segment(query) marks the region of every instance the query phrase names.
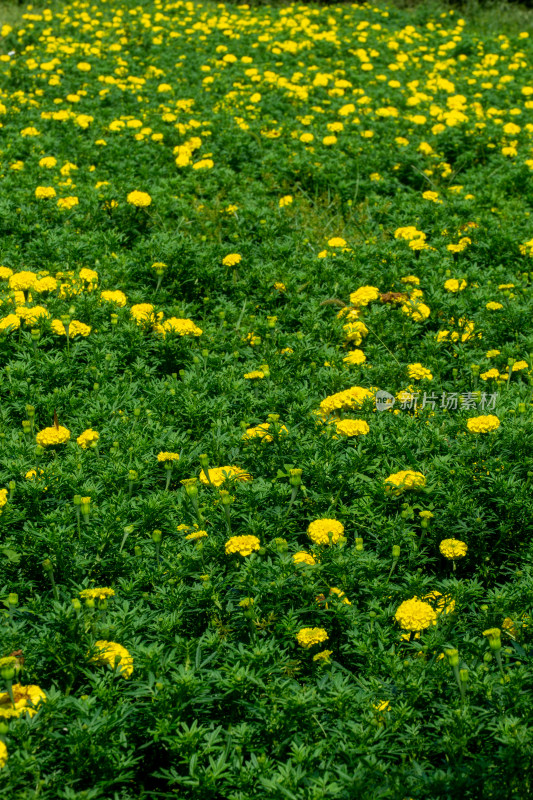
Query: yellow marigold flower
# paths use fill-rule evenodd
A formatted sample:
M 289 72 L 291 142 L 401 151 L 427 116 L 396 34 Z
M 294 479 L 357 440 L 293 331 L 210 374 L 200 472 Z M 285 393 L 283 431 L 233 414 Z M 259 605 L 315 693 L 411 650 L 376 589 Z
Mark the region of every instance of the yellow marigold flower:
M 313 661 L 323 661 L 327 663 L 331 662 L 330 661 L 330 658 L 333 652 L 332 650 L 327 649 L 318 653 L 313 656 Z
M 7 748 L 4 742 L 0 740 L 0 768 L 4 767 L 7 762 L 8 754 Z
M 267 373 L 266 373 L 262 370 L 255 370 L 248 373 L 245 373 L 243 377 L 248 380 L 263 379 L 266 377 Z
M 502 304 L 498 302 L 491 301 L 487 302 L 486 307 L 489 310 L 499 310 L 503 308 L 503 304 Z
M 236 253 L 232 253 L 225 256 L 222 260 L 222 264 L 225 266 L 234 266 L 238 264 L 242 261 L 242 256 Z
M 69 338 L 73 338 L 78 335 L 80 335 L 85 337 L 89 335 L 91 331 L 91 326 L 85 324 L 77 320 L 72 320 L 69 325 Z M 58 335 L 62 335 L 66 336 L 66 331 L 64 323 L 60 320 L 53 320 L 51 324 L 51 328 L 54 333 Z
M 154 306 L 148 303 L 142 303 L 140 304 L 136 304 L 131 307 L 130 312 L 131 316 L 136 320 L 137 324 L 141 324 L 145 322 L 150 321 L 153 319 Z
M 358 349 L 353 349 L 347 356 L 343 358 L 343 362 L 348 365 L 360 365 L 366 361 L 366 356 L 362 350 Z
M 54 291 L 57 289 L 57 280 L 52 277 L 48 276 L 38 280 L 31 289 L 39 293 Z
M 520 371 L 526 369 L 528 369 L 528 363 L 524 360 L 523 360 L 515 362 L 512 366 L 511 371 L 513 372 Z
M 401 281 L 404 283 L 411 283 L 418 286 L 420 284 L 420 280 L 417 276 L 411 275 L 403 277 L 402 276 Z
M 192 168 L 196 170 L 205 169 L 210 169 L 214 167 L 214 161 L 209 158 L 204 158 L 192 164 Z
M 13 270 L 7 267 L 1 266 L 0 267 L 0 280 L 8 280 L 13 274 Z
M 98 640 L 95 644 L 96 649 L 99 651 L 91 660 L 98 663 L 106 663 L 113 669 L 117 668 L 120 673 L 127 679 L 133 674 L 133 659 L 128 650 L 120 644 L 104 640 Z
M 496 430 L 500 426 L 500 422 L 497 416 L 493 415 L 483 415 L 471 418 L 467 420 L 467 427 L 469 431 L 476 433 L 484 433 Z
M 379 288 L 372 286 L 363 286 L 350 294 L 350 303 L 354 306 L 359 307 L 368 305 L 368 303 L 379 298 Z
M 225 551 L 227 555 L 237 553 L 243 556 L 248 556 L 254 551 L 260 550 L 260 541 L 258 537 L 251 535 L 245 535 L 243 536 L 233 536 L 225 543 Z
M 20 328 L 20 318 L 15 314 L 10 314 L 5 317 L 0 319 L 0 332 L 4 331 L 11 332 Z
M 60 198 L 57 202 L 57 206 L 61 209 L 65 210 L 69 210 L 79 204 L 78 197 L 74 196 L 67 196 L 69 197 Z
M 83 599 L 89 598 L 90 599 L 101 600 L 105 600 L 109 597 L 115 596 L 115 592 L 114 589 L 106 587 L 101 587 L 97 588 L 90 588 L 79 591 L 79 596 Z
M 480 375 L 481 379 L 485 381 L 492 379 L 498 379 L 500 375 L 499 371 L 497 368 L 493 368 L 485 372 Z
M 309 537 L 315 544 L 324 545 L 330 545 L 330 539 L 329 535 L 331 532 L 331 543 L 336 543 L 342 536 L 344 532 L 344 527 L 342 523 L 336 519 L 324 518 L 312 521 L 309 525 L 307 531 Z
M 329 638 L 327 632 L 322 628 L 309 628 L 301 628 L 296 637 L 299 645 L 305 649 L 309 649 L 314 645 L 323 642 Z
M 78 445 L 84 449 L 86 449 L 98 441 L 100 437 L 98 432 L 92 429 L 86 429 L 77 439 Z
M 0 693 L 0 718 L 8 719 L 20 717 L 27 712 L 30 716 L 34 716 L 37 712 L 37 707 L 41 702 L 45 702 L 47 698 L 45 693 L 38 685 L 30 685 L 24 686 L 20 684 L 13 684 L 12 689 L 14 701 L 14 708 L 11 702 L 8 692 Z
M 248 428 L 242 437 L 243 440 L 247 440 L 257 438 L 261 439 L 262 442 L 269 442 L 273 441 L 273 436 L 268 432 L 271 427 L 271 423 L 267 422 L 254 427 Z M 288 430 L 284 424 L 278 429 L 278 436 L 280 437 L 288 434 Z
M 6 489 L 0 489 L 0 508 L 6 505 L 7 503 L 8 490 Z
M 34 127 L 30 126 L 25 128 L 20 131 L 20 135 L 23 137 L 29 137 L 36 136 L 40 135 L 40 132 Z
M 244 470 L 235 466 L 225 466 L 223 467 L 208 469 L 209 481 L 202 468 L 199 477 L 201 482 L 206 485 L 212 484 L 217 487 L 221 485 L 226 481 L 247 481 L 252 480 L 252 476 Z
M 432 380 L 433 376 L 429 369 L 425 368 L 419 363 L 417 363 L 408 365 L 408 375 L 410 379 L 419 380 L 425 379 Z
M 400 625 L 402 629 L 409 631 L 421 631 L 431 626 L 436 624 L 437 614 L 429 603 L 419 600 L 416 596 L 401 603 L 395 614 L 395 619 Z
M 333 237 L 327 241 L 328 246 L 334 248 L 341 248 L 346 247 L 346 242 L 343 238 L 339 237 Z
M 425 240 L 426 236 L 423 232 L 417 230 L 415 226 L 407 226 L 396 229 L 394 236 L 397 239 L 402 239 L 408 241 L 419 239 Z
M 439 547 L 440 552 L 445 558 L 453 560 L 464 557 L 466 554 L 468 548 L 466 544 L 460 540 L 453 538 L 441 540 Z
M 136 207 L 142 207 L 140 208 L 148 207 L 152 202 L 152 198 L 148 193 L 136 190 L 129 193 L 126 198 L 128 203 Z
M 187 335 L 198 336 L 202 335 L 203 331 L 190 319 L 182 319 L 174 317 L 170 317 L 161 324 L 156 326 L 155 330 L 165 335 L 168 333 L 174 333 L 183 336 Z
M 362 338 L 368 334 L 368 329 L 364 323 L 358 319 L 354 321 L 350 322 L 343 326 L 343 331 L 346 337 L 346 341 L 352 343 L 357 346 L 361 344 Z M 347 312 L 348 319 L 352 316 L 351 312 Z
M 426 477 L 420 472 L 408 470 L 404 470 L 397 473 L 391 474 L 385 481 L 385 489 L 387 493 L 391 493 L 397 496 L 406 490 L 417 490 L 426 486 Z
M 174 461 L 179 460 L 180 457 L 178 453 L 173 452 L 161 451 L 157 457 L 158 462 L 162 463 L 163 462 Z
M 302 564 L 312 565 L 316 564 L 315 558 L 310 554 L 304 551 L 300 551 L 292 555 L 293 562 L 296 564 Z
M 100 295 L 101 299 L 106 302 L 110 302 L 120 307 L 125 307 L 127 300 L 126 295 L 122 291 L 118 290 L 113 291 L 107 290 L 101 292 Z
M 449 292 L 454 293 L 464 290 L 466 288 L 467 284 L 466 280 L 448 279 L 444 284 L 445 290 Z
M 48 157 L 44 157 L 39 160 L 39 166 L 45 168 L 52 168 L 56 166 L 57 164 L 57 159 L 53 157 L 49 156 Z
M 47 309 L 42 306 L 35 306 L 30 308 L 22 306 L 24 307 L 17 307 L 15 311 L 18 317 L 19 317 L 25 321 L 26 325 L 33 325 L 37 324 L 40 318 L 44 317 L 46 318 L 50 316 Z
M 98 282 L 98 273 L 94 270 L 85 267 L 80 270 L 79 276 L 81 280 L 88 284 L 91 290 Z
M 9 287 L 15 291 L 25 291 L 33 288 L 38 279 L 36 274 L 30 271 L 24 271 L 13 274 L 9 277 Z
M 285 292 L 286 290 L 286 285 L 282 282 L 276 282 L 274 283 L 274 287 L 277 291 L 281 292 Z
M 70 440 L 70 432 L 66 427 L 62 426 L 57 427 L 51 426 L 42 430 L 36 434 L 36 441 L 38 445 L 45 446 L 61 444 Z
M 443 202 L 439 197 L 439 196 L 438 192 L 437 192 L 429 190 L 424 192 L 423 191 L 422 198 L 431 201 L 438 204 Z
M 293 203 L 293 196 L 289 195 L 286 196 L 282 197 L 279 200 L 279 206 L 280 208 L 285 207 Z
M 402 312 L 410 316 L 414 321 L 419 322 L 423 321 L 430 316 L 430 308 L 417 300 L 411 300 L 401 306 Z
M 191 533 L 185 536 L 186 541 L 187 540 L 195 540 L 206 537 L 208 535 L 206 531 L 204 530 L 196 530 Z
M 51 199 L 56 197 L 56 190 L 52 187 L 38 186 L 35 190 L 35 197 L 38 199 Z
M 376 392 L 362 387 L 355 386 L 348 389 L 325 398 L 320 404 L 320 413 L 325 417 L 335 411 L 349 409 L 360 408 L 366 400 L 373 400 Z
M 344 420 L 333 420 L 337 434 L 339 434 L 348 437 L 350 437 L 368 434 L 370 429 L 365 420 L 342 419 Z

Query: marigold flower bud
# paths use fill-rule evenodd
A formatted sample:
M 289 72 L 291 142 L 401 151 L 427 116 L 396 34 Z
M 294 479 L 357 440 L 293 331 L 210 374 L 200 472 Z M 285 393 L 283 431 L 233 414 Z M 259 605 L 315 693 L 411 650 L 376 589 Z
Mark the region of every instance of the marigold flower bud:
M 299 487 L 302 482 L 301 477 L 302 473 L 302 469 L 290 469 L 289 473 L 290 477 L 290 485 L 294 487 Z
M 392 555 L 393 559 L 398 559 L 400 555 L 400 546 L 398 545 L 393 545 L 392 548 Z
M 457 649 L 446 649 L 445 654 L 451 667 L 456 667 L 459 663 L 459 654 Z
M 498 628 L 491 628 L 483 632 L 483 636 L 489 637 L 488 638 L 491 650 L 498 652 L 501 648 L 501 630 Z
M 13 607 L 18 605 L 18 594 L 16 593 L 9 593 L 8 598 L 8 604 Z
M 152 539 L 156 544 L 161 542 L 162 536 L 162 531 L 157 529 L 153 531 L 152 535 Z

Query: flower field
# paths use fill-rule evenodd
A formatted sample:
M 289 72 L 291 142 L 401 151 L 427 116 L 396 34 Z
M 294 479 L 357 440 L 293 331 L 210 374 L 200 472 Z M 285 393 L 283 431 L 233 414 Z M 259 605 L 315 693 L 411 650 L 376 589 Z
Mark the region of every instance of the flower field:
M 253 6 L 165 0 L 95 0 L 28 7 L 18 24 L 0 24 L 0 790 L 14 800 L 259 800 L 325 800 L 531 797 L 533 768 L 533 427 L 533 27 L 492 34 L 452 11 L 401 10 L 381 4 Z

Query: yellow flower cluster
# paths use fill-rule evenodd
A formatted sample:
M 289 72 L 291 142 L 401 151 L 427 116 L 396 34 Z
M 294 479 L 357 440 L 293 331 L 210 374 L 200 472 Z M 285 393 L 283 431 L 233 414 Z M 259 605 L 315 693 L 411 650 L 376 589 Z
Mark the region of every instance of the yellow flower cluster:
M 337 434 L 347 437 L 359 436 L 368 434 L 370 429 L 365 420 L 342 419 L 344 420 L 332 420 Z
M 416 363 L 408 365 L 408 375 L 410 379 L 415 380 L 432 380 L 433 376 L 430 370 L 424 367 L 419 363 Z
M 136 190 L 131 192 L 127 196 L 127 202 L 132 205 L 136 207 L 143 208 L 148 207 L 152 202 L 152 198 L 148 193 L 141 191 Z
M 8 692 L 0 693 L 0 718 L 8 719 L 20 717 L 26 713 L 33 717 L 37 712 L 40 702 L 45 702 L 47 698 L 45 693 L 38 685 L 30 685 L 24 686 L 20 684 L 13 684 L 12 689 L 14 701 L 14 707 Z
M 233 536 L 225 543 L 225 551 L 227 555 L 238 553 L 242 556 L 248 556 L 254 551 L 260 550 L 260 542 L 259 538 L 253 535 L 243 535 L 241 536 Z
M 314 557 L 310 554 L 305 551 L 298 551 L 297 553 L 293 554 L 292 558 L 294 563 L 297 564 L 315 565 L 316 561 Z
M 325 629 L 316 627 L 315 628 L 308 627 L 300 629 L 296 637 L 298 642 L 298 644 L 307 650 L 316 644 L 319 644 L 327 640 L 330 637 Z
M 39 431 L 36 435 L 37 444 L 43 446 L 47 446 L 61 444 L 70 440 L 70 432 L 65 426 L 51 426 Z
M 350 294 L 350 303 L 356 307 L 367 306 L 370 302 L 378 299 L 380 294 L 378 288 L 373 286 L 363 286 Z
M 366 361 L 366 356 L 362 350 L 358 349 L 353 349 L 347 356 L 343 358 L 343 362 L 348 365 L 360 365 Z
M 71 339 L 79 335 L 86 337 L 91 333 L 91 326 L 88 325 L 77 320 L 71 320 L 68 326 L 68 334 Z M 64 323 L 60 320 L 52 320 L 51 327 L 52 331 L 58 335 L 66 336 L 67 332 Z
M 385 486 L 386 492 L 399 496 L 403 491 L 410 490 L 417 490 L 426 486 L 426 478 L 422 473 L 410 470 L 404 470 L 390 475 L 385 480 Z
M 439 547 L 440 552 L 445 558 L 453 560 L 464 557 L 468 549 L 467 544 L 458 539 L 450 538 L 441 541 Z
M 98 432 L 92 429 L 86 429 L 77 439 L 78 445 L 84 449 L 86 449 L 97 443 L 100 437 Z
M 112 588 L 106 587 L 101 587 L 97 588 L 90 588 L 79 591 L 79 596 L 83 599 L 106 600 L 107 598 L 115 596 L 115 592 Z
M 107 664 L 113 669 L 117 669 L 123 677 L 128 678 L 133 674 L 133 659 L 128 650 L 121 645 L 115 642 L 103 640 L 99 640 L 95 642 L 95 647 L 98 652 L 93 656 L 92 661 Z
M 105 290 L 100 293 L 101 300 L 112 303 L 120 307 L 124 307 L 127 302 L 127 297 L 122 291 L 118 290 L 113 291 Z
M 225 256 L 222 260 L 222 264 L 225 266 L 235 266 L 241 262 L 242 258 L 241 254 L 232 253 Z
M 211 484 L 217 487 L 221 486 L 225 481 L 247 481 L 252 480 L 252 476 L 244 470 L 235 466 L 225 466 L 216 468 L 208 469 L 208 478 L 203 469 L 202 469 L 199 476 L 200 481 L 204 484 L 207 485 Z
M 479 415 L 481 416 L 474 417 L 467 420 L 467 427 L 470 432 L 477 433 L 485 433 L 493 431 L 499 428 L 500 424 L 500 421 L 496 415 Z
M 274 436 L 269 431 L 274 428 L 272 422 L 267 422 L 256 426 L 248 428 L 246 430 L 242 437 L 242 440 L 259 439 L 263 442 L 270 442 L 274 440 Z M 282 437 L 288 435 L 289 431 L 285 425 L 277 426 L 277 436 Z
M 400 625 L 402 629 L 409 631 L 421 631 L 435 624 L 437 619 L 437 614 L 429 603 L 419 600 L 416 596 L 401 603 L 395 614 L 395 619 Z
M 348 409 L 360 408 L 366 400 L 373 400 L 376 392 L 359 386 L 355 386 L 325 398 L 320 404 L 320 412 L 325 419 L 332 412 Z
M 179 460 L 180 457 L 178 453 L 162 451 L 157 455 L 158 462 L 170 462 Z
M 331 535 L 331 543 L 336 543 L 342 536 L 344 532 L 344 527 L 342 523 L 335 519 L 323 518 L 312 521 L 309 525 L 307 531 L 309 537 L 315 544 L 322 545 L 330 545 L 330 533 Z

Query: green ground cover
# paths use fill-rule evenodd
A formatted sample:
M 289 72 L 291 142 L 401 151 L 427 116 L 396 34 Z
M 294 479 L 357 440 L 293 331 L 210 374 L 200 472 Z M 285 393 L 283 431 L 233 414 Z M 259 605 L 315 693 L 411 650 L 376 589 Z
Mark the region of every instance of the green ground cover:
M 533 760 L 532 681 L 533 377 L 533 48 L 524 8 L 498 27 L 489 13 L 479 25 L 457 11 L 372 5 L 251 7 L 163 0 L 116 3 L 98 1 L 2 8 L 0 51 L 0 789 L 7 798 L 51 800 L 132 800 L 136 798 L 319 800 L 530 797 Z

